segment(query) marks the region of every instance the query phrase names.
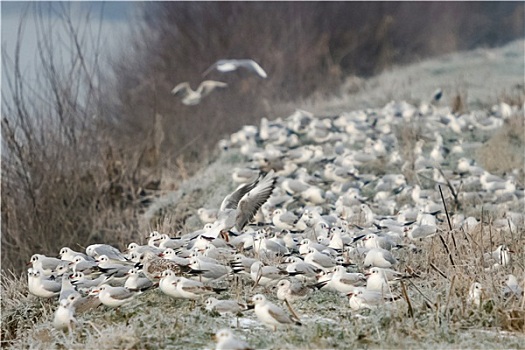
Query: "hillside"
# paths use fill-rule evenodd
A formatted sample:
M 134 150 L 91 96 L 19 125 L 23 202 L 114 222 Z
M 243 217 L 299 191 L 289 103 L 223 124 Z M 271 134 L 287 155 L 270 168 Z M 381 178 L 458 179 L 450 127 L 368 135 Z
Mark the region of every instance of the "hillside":
M 524 342 L 525 318 L 523 295 L 502 292 L 511 273 L 524 286 L 525 261 L 524 174 L 525 134 L 523 106 L 524 41 L 519 41 L 498 49 L 459 53 L 399 68 L 366 81 L 347 82 L 338 97 L 294 103 L 298 111 L 265 119 L 255 126 L 247 126 L 220 142 L 217 157 L 210 164 L 180 186 L 178 190 L 161 197 L 148 207 L 140 221 L 145 235 L 154 229 L 172 236 L 188 235 L 204 226 L 197 213 L 198 208 L 218 208 L 225 196 L 239 185 L 231 178 L 237 167 L 276 172 L 278 182 L 268 205 L 263 206 L 261 222 L 271 236 L 293 237 L 297 243 L 285 243 L 288 255 L 299 256 L 299 244 L 305 237 L 325 245 L 335 261 L 350 263 L 349 272 L 366 272 L 368 243 L 360 239 L 334 249 L 334 231 L 319 224 L 322 220 L 341 230 L 341 241 L 374 233 L 393 243 L 391 253 L 395 260 L 391 267 L 403 274 L 403 282 L 389 287 L 396 302 L 380 302 L 378 307 L 352 308 L 348 296 L 329 290 L 313 290 L 307 298 L 292 304 L 303 324 L 270 333 L 251 310 L 235 318 L 205 311 L 201 297 L 194 303 L 169 297 L 157 289 L 144 292 L 116 311 L 103 306 L 76 316 L 79 324 L 71 334 L 52 329 L 56 298 L 43 300 L 27 293 L 27 276 L 2 276 L 2 346 L 14 348 L 208 348 L 215 346 L 209 336 L 225 326 L 256 348 L 334 348 L 338 347 L 407 348 L 520 348 Z M 288 311 L 272 290 L 259 285 L 248 276 L 230 274 L 208 284 L 225 288 L 219 297 L 245 302 L 259 292 Z M 303 220 L 306 226 L 285 233 L 269 213 L 285 208 Z M 234 249 L 284 269 L 286 260 L 278 254 L 264 254 L 253 245 Z M 493 260 L 492 251 L 504 244 L 513 251 L 511 258 Z M 475 281 L 483 287 L 482 297 L 468 296 Z M 308 189 L 292 190 L 290 180 L 306 182 Z M 431 227 L 434 234 L 417 236 L 417 227 Z M 244 228 L 251 240 L 262 225 Z M 431 101 L 437 87 L 444 91 L 440 101 Z M 136 243 L 145 244 L 146 236 Z M 122 242 L 122 252 L 129 242 Z

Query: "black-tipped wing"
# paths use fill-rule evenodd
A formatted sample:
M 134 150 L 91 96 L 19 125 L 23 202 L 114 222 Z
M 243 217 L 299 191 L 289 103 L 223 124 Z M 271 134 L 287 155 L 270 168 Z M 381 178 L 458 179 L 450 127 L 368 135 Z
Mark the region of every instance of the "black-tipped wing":
M 244 195 L 238 204 L 236 218 L 236 224 L 235 226 L 238 231 L 241 231 L 247 223 L 251 221 L 259 209 L 268 199 L 273 192 L 277 178 L 271 170 L 267 175 L 258 182 L 254 188 Z
M 237 209 L 239 201 L 248 193 L 255 188 L 258 183 L 260 176 L 259 178 L 252 183 L 240 185 L 234 192 L 225 197 L 220 207 L 220 211 L 223 211 L 227 209 Z

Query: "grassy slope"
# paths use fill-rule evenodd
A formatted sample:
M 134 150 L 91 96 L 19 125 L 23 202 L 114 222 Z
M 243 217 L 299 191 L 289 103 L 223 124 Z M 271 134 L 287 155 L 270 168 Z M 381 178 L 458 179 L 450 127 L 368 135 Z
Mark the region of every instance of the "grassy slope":
M 478 245 L 482 233 L 480 229 L 470 236 L 462 235 L 456 237 L 459 248 L 454 258 L 459 267 L 453 268 L 439 240 L 432 240 L 422 243 L 423 253 L 412 254 L 409 263 L 406 256 L 401 255 L 400 259 L 423 273 L 423 278 L 415 281 L 417 289 L 407 284 L 414 318 L 410 318 L 407 303 L 402 301 L 383 309 L 367 313 L 362 318 L 349 311 L 346 299 L 331 293 L 319 293 L 296 307 L 305 326 L 270 333 L 256 322 L 253 312 L 248 312 L 238 321 L 242 327 L 234 331 L 258 348 L 299 348 L 367 347 L 376 348 L 392 347 L 415 348 L 521 348 L 524 343 L 523 307 L 516 300 L 505 303 L 496 297 L 500 292 L 501 282 L 509 272 L 523 278 L 523 251 L 514 259 L 519 262 L 508 268 L 489 275 L 473 263 L 475 256 L 489 248 L 489 241 Z M 82 325 L 71 335 L 55 331 L 51 326 L 55 303 L 27 295 L 25 276 L 21 278 L 2 275 L 2 340 L 13 347 L 60 348 L 194 348 L 214 347 L 209 334 L 237 320 L 206 314 L 197 306 L 194 310 L 189 302 L 175 301 L 157 291 L 148 292 L 138 297 L 132 305 L 122 308 L 121 314 L 101 308 L 88 314 L 76 316 Z M 377 106 L 392 98 L 428 98 L 438 85 L 445 89 L 445 99 L 448 89 L 465 88 L 472 109 L 478 101 L 496 104 L 498 95 L 521 81 L 517 71 L 523 72 L 523 40 L 501 49 L 486 51 L 482 50 L 435 59 L 386 73 L 365 83 L 362 92 L 322 103 L 318 102 L 310 109 L 325 113 L 333 113 L 372 105 Z M 160 200 L 144 217 L 144 230 L 148 227 L 159 211 L 173 209 L 173 203 L 179 203 L 172 220 L 190 215 L 201 206 L 216 207 L 233 185 L 227 169 L 243 161 L 241 156 L 234 152 L 219 157 L 217 161 L 183 185 L 181 190 Z M 480 309 L 466 306 L 465 294 L 474 276 L 486 286 L 486 300 Z M 484 226 L 484 237 L 489 231 L 495 241 L 513 241 L 517 247 L 525 246 L 525 227 L 513 233 L 504 230 L 499 233 L 490 226 Z M 245 299 L 253 293 L 249 287 L 237 289 L 233 298 Z M 445 279 L 427 266 L 430 260 L 453 279 Z M 186 229 L 196 229 L 200 224 L 193 216 L 186 220 Z M 170 231 L 166 222 L 166 232 Z

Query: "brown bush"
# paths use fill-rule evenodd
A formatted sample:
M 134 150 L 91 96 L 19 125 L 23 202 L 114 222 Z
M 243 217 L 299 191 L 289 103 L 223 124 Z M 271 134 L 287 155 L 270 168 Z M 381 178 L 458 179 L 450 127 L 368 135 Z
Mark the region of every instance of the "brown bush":
M 101 73 L 80 44 L 87 39 L 82 29 L 86 22 L 75 28 L 67 15 L 67 8 L 63 6 L 63 24 L 67 26 L 69 39 L 78 44 L 70 64 L 59 61 L 56 49 L 59 45 L 52 33 L 44 31 L 50 20 L 37 11 L 35 17 L 40 34 L 38 52 L 40 70 L 35 84 L 29 85 L 21 72 L 18 47 L 12 62 L 3 51 L 4 67 L 12 71 L 12 78 L 2 92 L 2 156 L 1 181 L 2 269 L 21 271 L 32 254 L 39 253 L 55 256 L 63 245 L 79 250 L 91 243 L 103 241 L 117 244 L 123 240 L 128 241 L 136 229 L 136 211 L 147 198 L 147 186 L 158 182 L 157 168 L 153 166 L 139 170 L 141 156 L 150 145 L 155 145 L 152 139 L 159 136 L 155 133 L 136 142 L 133 148 L 121 149 L 105 131 L 108 127 L 100 116 L 103 112 L 99 90 L 96 86 Z M 21 34 L 29 14 L 20 23 Z M 99 55 L 97 46 L 94 46 L 93 56 Z M 19 44 L 23 38 L 19 34 Z

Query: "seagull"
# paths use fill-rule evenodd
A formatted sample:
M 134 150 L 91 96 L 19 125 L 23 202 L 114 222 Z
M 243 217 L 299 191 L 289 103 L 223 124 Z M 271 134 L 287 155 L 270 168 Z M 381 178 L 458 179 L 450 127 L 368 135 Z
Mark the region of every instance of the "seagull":
M 276 294 L 278 299 L 283 301 L 294 302 L 294 301 L 306 298 L 312 290 L 304 285 L 298 281 L 291 282 L 290 280 L 284 279 L 278 282 L 276 287 L 277 289 Z
M 488 253 L 484 253 L 484 259 L 486 264 L 492 264 L 491 268 L 493 269 L 502 266 L 506 266 L 510 264 L 511 260 L 511 253 L 514 253 L 514 251 L 510 249 L 505 245 L 499 245 L 495 251 Z
M 247 309 L 246 305 L 241 304 L 234 300 L 219 300 L 213 297 L 209 297 L 205 302 L 205 309 L 209 311 L 215 311 L 222 315 L 223 314 L 237 314 Z
M 205 285 L 201 282 L 188 279 L 184 277 L 177 277 L 172 284 L 176 287 L 177 291 L 182 298 L 195 300 L 205 295 L 216 294 L 220 290 Z
M 350 308 L 356 311 L 363 309 L 373 309 L 383 305 L 388 301 L 394 301 L 400 298 L 398 297 L 390 296 L 386 297 L 380 292 L 367 290 L 363 288 L 355 288 L 352 292 L 348 293 Z
M 302 325 L 300 321 L 287 315 L 283 310 L 276 305 L 267 300 L 265 296 L 261 294 L 256 294 L 258 295 L 253 296 L 252 300 L 255 306 L 254 310 L 256 315 L 261 322 L 265 324 L 271 328 L 275 331 L 277 328 L 277 326 L 287 325 L 293 323 L 297 325 Z
M 183 295 L 177 290 L 177 286 L 173 284 L 175 282 L 179 280 L 174 271 L 168 269 L 163 271 L 160 276 L 159 288 L 163 293 L 172 297 L 176 299 L 184 299 Z
M 94 244 L 86 247 L 86 254 L 91 257 L 96 258 L 101 255 L 106 255 L 110 260 L 118 262 L 127 261 L 124 255 L 116 248 L 110 245 L 104 244 Z
M 27 265 L 32 265 L 33 268 L 40 271 L 43 275 L 49 276 L 53 273 L 57 266 L 61 264 L 62 260 L 40 254 L 34 254 L 31 258 Z
M 124 287 L 113 287 L 107 284 L 104 284 L 91 291 L 94 295 L 98 294 L 100 301 L 105 305 L 111 307 L 119 307 L 123 305 L 132 301 L 135 295 L 136 294 Z
M 396 265 L 397 261 L 388 250 L 383 249 L 379 248 L 374 248 L 369 250 L 364 260 L 364 267 L 367 268 L 372 267 L 389 268 Z
M 483 291 L 483 289 L 482 285 L 478 282 L 473 282 L 469 290 L 467 301 L 468 304 L 474 304 L 474 305 L 479 307 L 481 303 Z
M 76 290 L 86 290 L 92 287 L 97 287 L 105 282 L 108 278 L 107 276 L 103 275 L 99 275 L 97 278 L 93 279 L 87 278 L 84 273 L 79 271 L 72 274 L 69 277 L 71 279 L 71 283 L 78 289 Z M 67 278 L 68 277 L 63 277 L 63 278 Z
M 331 287 L 337 291 L 341 293 L 348 293 L 354 290 L 355 287 L 364 285 L 366 281 L 365 275 L 361 273 L 351 273 L 347 272 L 344 266 L 337 266 L 333 269 L 334 271 L 333 275 L 331 279 Z
M 229 266 L 226 266 L 214 263 L 210 263 L 205 261 L 201 261 L 196 258 L 191 258 L 189 266 L 191 269 L 190 273 L 198 273 L 199 279 L 205 282 L 221 279 L 227 276 L 232 270 Z
M 59 306 L 55 312 L 54 316 L 53 325 L 56 329 L 61 330 L 67 330 L 71 331 L 73 327 L 77 322 L 74 316 L 75 310 L 75 302 L 80 299 L 80 294 L 75 292 L 74 294 L 70 294 L 67 298 L 60 300 Z
M 524 295 L 523 294 L 523 288 L 521 288 L 516 277 L 514 275 L 510 274 L 509 273 L 507 281 L 505 282 L 505 286 L 503 290 L 503 296 L 507 298 L 513 295 L 514 295 L 519 298 Z
M 124 287 L 132 291 L 144 291 L 154 286 L 153 282 L 152 282 L 146 277 L 141 277 L 139 270 L 135 268 L 131 268 L 127 273 L 128 277 L 125 282 Z
M 29 268 L 28 271 L 28 287 L 30 293 L 39 297 L 48 298 L 53 297 L 59 295 L 61 288 L 61 282 L 45 279 L 45 277 L 40 270 Z
M 247 350 L 254 349 L 244 341 L 235 338 L 231 331 L 228 329 L 222 329 L 216 332 L 215 337 L 217 343 L 216 350 Z
M 147 278 L 154 282 L 156 278 L 160 276 L 162 272 L 168 269 L 176 272 L 180 272 L 181 268 L 177 263 L 168 259 L 164 259 L 160 258 L 155 254 L 148 251 L 142 254 L 141 254 L 139 263 L 137 263 L 136 267 L 140 267 L 142 264 L 142 271 Z
M 218 216 L 218 220 L 214 223 L 212 227 L 205 235 L 206 237 L 217 238 L 219 234 L 223 234 L 234 227 L 240 232 L 252 219 L 260 208 L 268 199 L 272 193 L 277 179 L 273 170 L 264 176 L 260 175 L 258 179 L 251 183 L 241 185 L 232 193 L 225 197 L 221 204 Z
M 79 255 L 83 257 L 86 260 L 94 260 L 93 258 L 81 252 L 78 252 L 74 251 L 68 247 L 64 247 L 59 251 L 59 256 L 61 260 L 68 261 L 72 262 L 75 258 L 75 257 Z
M 258 285 L 267 286 L 272 284 L 276 284 L 287 272 L 281 270 L 275 266 L 264 266 L 262 262 L 256 261 L 251 265 L 250 274 L 251 279 Z
M 177 85 L 172 89 L 171 93 L 175 96 L 180 96 L 182 99 L 182 103 L 185 105 L 191 106 L 199 104 L 204 97 L 209 95 L 212 91 L 218 88 L 223 88 L 227 87 L 227 83 L 222 82 L 218 81 L 208 80 L 204 80 L 199 86 L 196 91 L 192 90 L 188 82 L 183 82 Z
M 249 59 L 221 59 L 216 62 L 207 69 L 203 74 L 204 77 L 210 72 L 215 69 L 219 71 L 224 73 L 229 72 L 236 70 L 241 67 L 245 68 L 255 73 L 262 78 L 266 78 L 267 74 L 258 63 L 253 60 Z

